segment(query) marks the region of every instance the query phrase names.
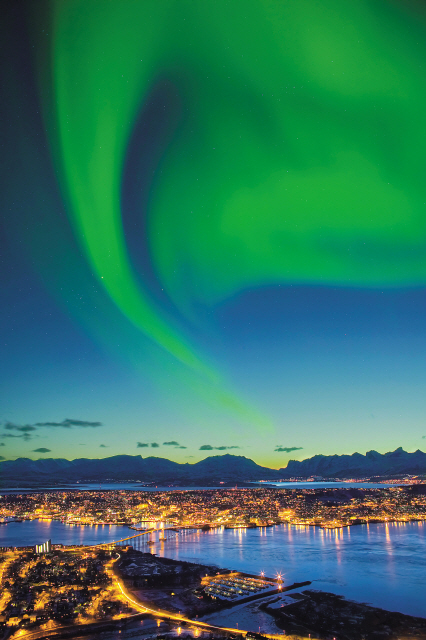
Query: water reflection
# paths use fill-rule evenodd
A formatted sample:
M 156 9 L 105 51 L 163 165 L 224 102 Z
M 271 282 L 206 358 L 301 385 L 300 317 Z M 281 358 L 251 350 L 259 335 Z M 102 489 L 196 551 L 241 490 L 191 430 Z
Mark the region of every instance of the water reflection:
M 146 541 L 141 542 L 140 549 L 175 559 L 192 561 L 259 574 L 262 569 L 267 577 L 282 571 L 287 584 L 298 581 L 312 580 L 312 587 L 344 595 L 349 598 L 414 615 L 426 616 L 426 591 L 424 579 L 426 572 L 426 525 L 422 522 L 409 523 L 390 523 L 362 525 L 333 530 L 287 525 L 249 529 L 226 529 L 222 527 L 208 531 L 177 532 L 166 531 L 157 524 L 156 529 L 150 536 L 154 544 L 149 546 Z M 0 546 L 20 545 L 32 545 L 52 538 L 52 543 L 73 544 L 95 544 L 124 538 L 136 533 L 127 527 L 107 526 L 80 527 L 67 525 L 56 521 L 32 521 L 20 523 L 11 523 L 0 528 Z
M 182 539 L 179 547 L 172 541 L 156 552 L 162 555 L 181 560 L 193 561 L 259 574 L 262 569 L 266 575 L 273 575 L 282 570 L 286 584 L 298 581 L 312 580 L 312 587 L 344 595 L 349 598 L 414 615 L 426 616 L 426 592 L 424 581 L 426 570 L 426 540 L 424 523 L 408 523 L 401 526 L 388 524 L 365 525 L 328 530 L 283 524 L 277 527 L 239 530 L 213 530 L 207 534 L 189 534 Z

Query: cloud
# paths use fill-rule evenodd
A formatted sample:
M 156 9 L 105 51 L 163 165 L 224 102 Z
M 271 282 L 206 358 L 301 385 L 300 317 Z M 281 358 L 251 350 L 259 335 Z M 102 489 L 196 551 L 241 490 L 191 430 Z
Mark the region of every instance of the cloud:
M 29 432 L 36 431 L 36 427 L 32 425 L 19 425 L 9 422 L 7 422 L 4 426 L 5 429 L 10 430 L 14 430 L 22 432 Z
M 51 450 L 50 449 L 43 447 L 41 447 L 34 450 L 32 451 L 35 452 L 44 453 L 51 452 Z
M 219 450 L 224 451 L 222 450 L 237 449 L 241 448 L 238 446 L 224 446 L 214 447 L 211 445 L 208 444 L 200 446 L 199 450 L 207 450 L 205 451 Z
M 275 452 L 284 452 L 288 453 L 294 451 L 303 449 L 303 447 L 285 447 L 281 445 L 276 445 Z
M 172 441 L 163 442 L 163 445 L 170 446 L 174 446 L 175 448 L 182 449 L 187 449 L 187 447 L 179 444 L 177 441 L 172 440 Z M 151 446 L 155 446 L 155 444 L 151 444 Z
M 108 446 L 103 444 L 100 444 L 99 447 L 102 448 L 108 448 Z
M 159 443 L 153 442 L 149 445 L 153 448 L 157 448 L 161 445 L 157 444 Z
M 21 425 L 16 424 L 8 421 L 4 425 L 4 429 L 8 431 L 15 431 L 20 432 L 21 435 L 16 435 L 9 433 L 0 434 L 0 437 L 5 438 L 5 437 L 22 438 L 27 441 L 31 439 L 32 436 L 30 434 L 36 431 L 38 427 L 60 427 L 69 429 L 75 427 L 98 427 L 102 426 L 102 422 L 93 422 L 71 419 L 68 418 L 59 423 L 55 422 L 49 422 Z
M 35 423 L 35 427 L 53 427 L 70 428 L 74 427 L 91 428 L 99 427 L 103 426 L 101 422 L 93 422 L 81 420 L 71 419 L 66 418 L 61 422 L 53 422 Z
M 426 439 L 426 435 L 425 435 L 421 437 L 423 438 L 421 439 Z
M 20 435 L 11 434 L 9 433 L 5 433 L 1 434 L 1 437 L 4 438 L 21 438 L 27 441 L 31 439 L 32 439 L 32 435 L 26 432 L 25 432 Z
M 149 447 L 149 444 L 147 443 L 137 442 L 137 448 L 142 448 Z
M 5 446 L 5 443 L 0 443 L 0 446 Z
M 236 449 L 240 449 L 240 446 L 233 445 L 235 446 L 223 446 L 215 447 L 216 450 L 223 450 Z

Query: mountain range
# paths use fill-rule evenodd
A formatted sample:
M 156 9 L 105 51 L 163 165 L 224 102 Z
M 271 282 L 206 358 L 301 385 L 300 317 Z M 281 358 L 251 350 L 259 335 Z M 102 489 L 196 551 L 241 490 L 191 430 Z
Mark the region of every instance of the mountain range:
M 31 485 L 49 482 L 66 483 L 90 481 L 95 482 L 136 480 L 149 483 L 210 484 L 221 482 L 244 482 L 260 480 L 275 481 L 280 479 L 316 477 L 329 478 L 362 478 L 378 476 L 394 476 L 402 474 L 426 475 L 426 453 L 419 450 L 409 454 L 400 447 L 394 451 L 383 454 L 373 451 L 362 454 L 324 456 L 320 455 L 301 461 L 290 460 L 287 466 L 278 470 L 260 466 L 246 457 L 227 454 L 208 457 L 199 462 L 180 464 L 163 458 L 121 455 L 100 459 L 91 459 L 83 458 L 72 460 L 50 458 L 35 460 L 24 458 L 0 462 L 0 481 L 3 485 L 11 481 L 20 484 Z
M 334 455 L 328 456 L 320 455 L 301 461 L 290 460 L 286 468 L 279 471 L 285 472 L 285 477 L 310 476 L 349 478 L 353 478 L 410 474 L 417 475 L 426 474 L 426 453 L 418 450 L 410 454 L 399 447 L 395 451 L 381 454 L 373 450 L 369 451 L 364 455 L 357 453 L 350 455 Z

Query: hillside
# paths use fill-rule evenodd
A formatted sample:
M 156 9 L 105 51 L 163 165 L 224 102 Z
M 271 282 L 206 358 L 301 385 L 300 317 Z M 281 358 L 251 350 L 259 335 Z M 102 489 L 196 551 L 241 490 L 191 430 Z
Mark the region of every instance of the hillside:
M 121 455 L 100 459 L 79 458 L 71 461 L 64 459 L 45 459 L 33 460 L 26 458 L 0 462 L 0 480 L 3 485 L 9 482 L 31 485 L 49 482 L 59 483 L 120 481 L 135 480 L 151 483 L 210 484 L 221 482 L 235 482 L 263 480 L 273 481 L 295 477 L 304 478 L 315 476 L 326 478 L 363 478 L 377 476 L 394 476 L 402 474 L 426 475 L 426 454 L 419 450 L 409 454 L 400 447 L 394 451 L 383 454 L 371 450 L 364 455 L 357 453 L 350 455 L 317 455 L 302 461 L 290 460 L 286 468 L 276 470 L 257 465 L 254 461 L 243 456 L 237 456 L 229 454 L 210 456 L 196 463 L 179 464 L 164 458 Z

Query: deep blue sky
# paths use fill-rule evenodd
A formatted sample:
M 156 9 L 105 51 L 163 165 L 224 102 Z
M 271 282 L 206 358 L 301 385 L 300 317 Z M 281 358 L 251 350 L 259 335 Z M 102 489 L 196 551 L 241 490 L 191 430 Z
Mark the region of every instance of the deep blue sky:
M 302 459 L 318 453 L 325 454 L 363 452 L 373 448 L 383 453 L 401 446 L 407 450 L 424 449 L 426 433 L 426 295 L 420 277 L 409 286 L 376 283 L 364 286 L 343 282 L 334 285 L 287 279 L 251 283 L 222 296 L 192 295 L 191 310 L 187 313 L 153 257 L 154 240 L 148 232 L 154 194 L 161 184 L 160 158 L 167 158 L 177 120 L 184 109 L 174 84 L 160 77 L 135 116 L 122 170 L 121 191 L 122 228 L 135 278 L 161 312 L 162 319 L 191 344 L 214 376 L 186 366 L 132 322 L 108 293 L 91 264 L 72 223 L 65 189 L 57 164 L 61 151 L 53 144 L 55 125 L 45 105 L 54 103 L 50 75 L 49 11 L 40 11 L 36 21 L 27 2 L 9 3 L 1 29 L 2 50 L 0 119 L 1 135 L 1 288 L 0 453 L 3 458 L 50 456 L 72 458 L 124 454 L 159 455 L 183 462 L 194 462 L 210 454 L 203 445 L 210 445 L 212 454 L 227 450 L 269 466 L 284 467 L 289 458 Z M 187 269 L 184 249 L 177 269 Z M 395 264 L 404 263 L 404 255 L 396 253 Z

